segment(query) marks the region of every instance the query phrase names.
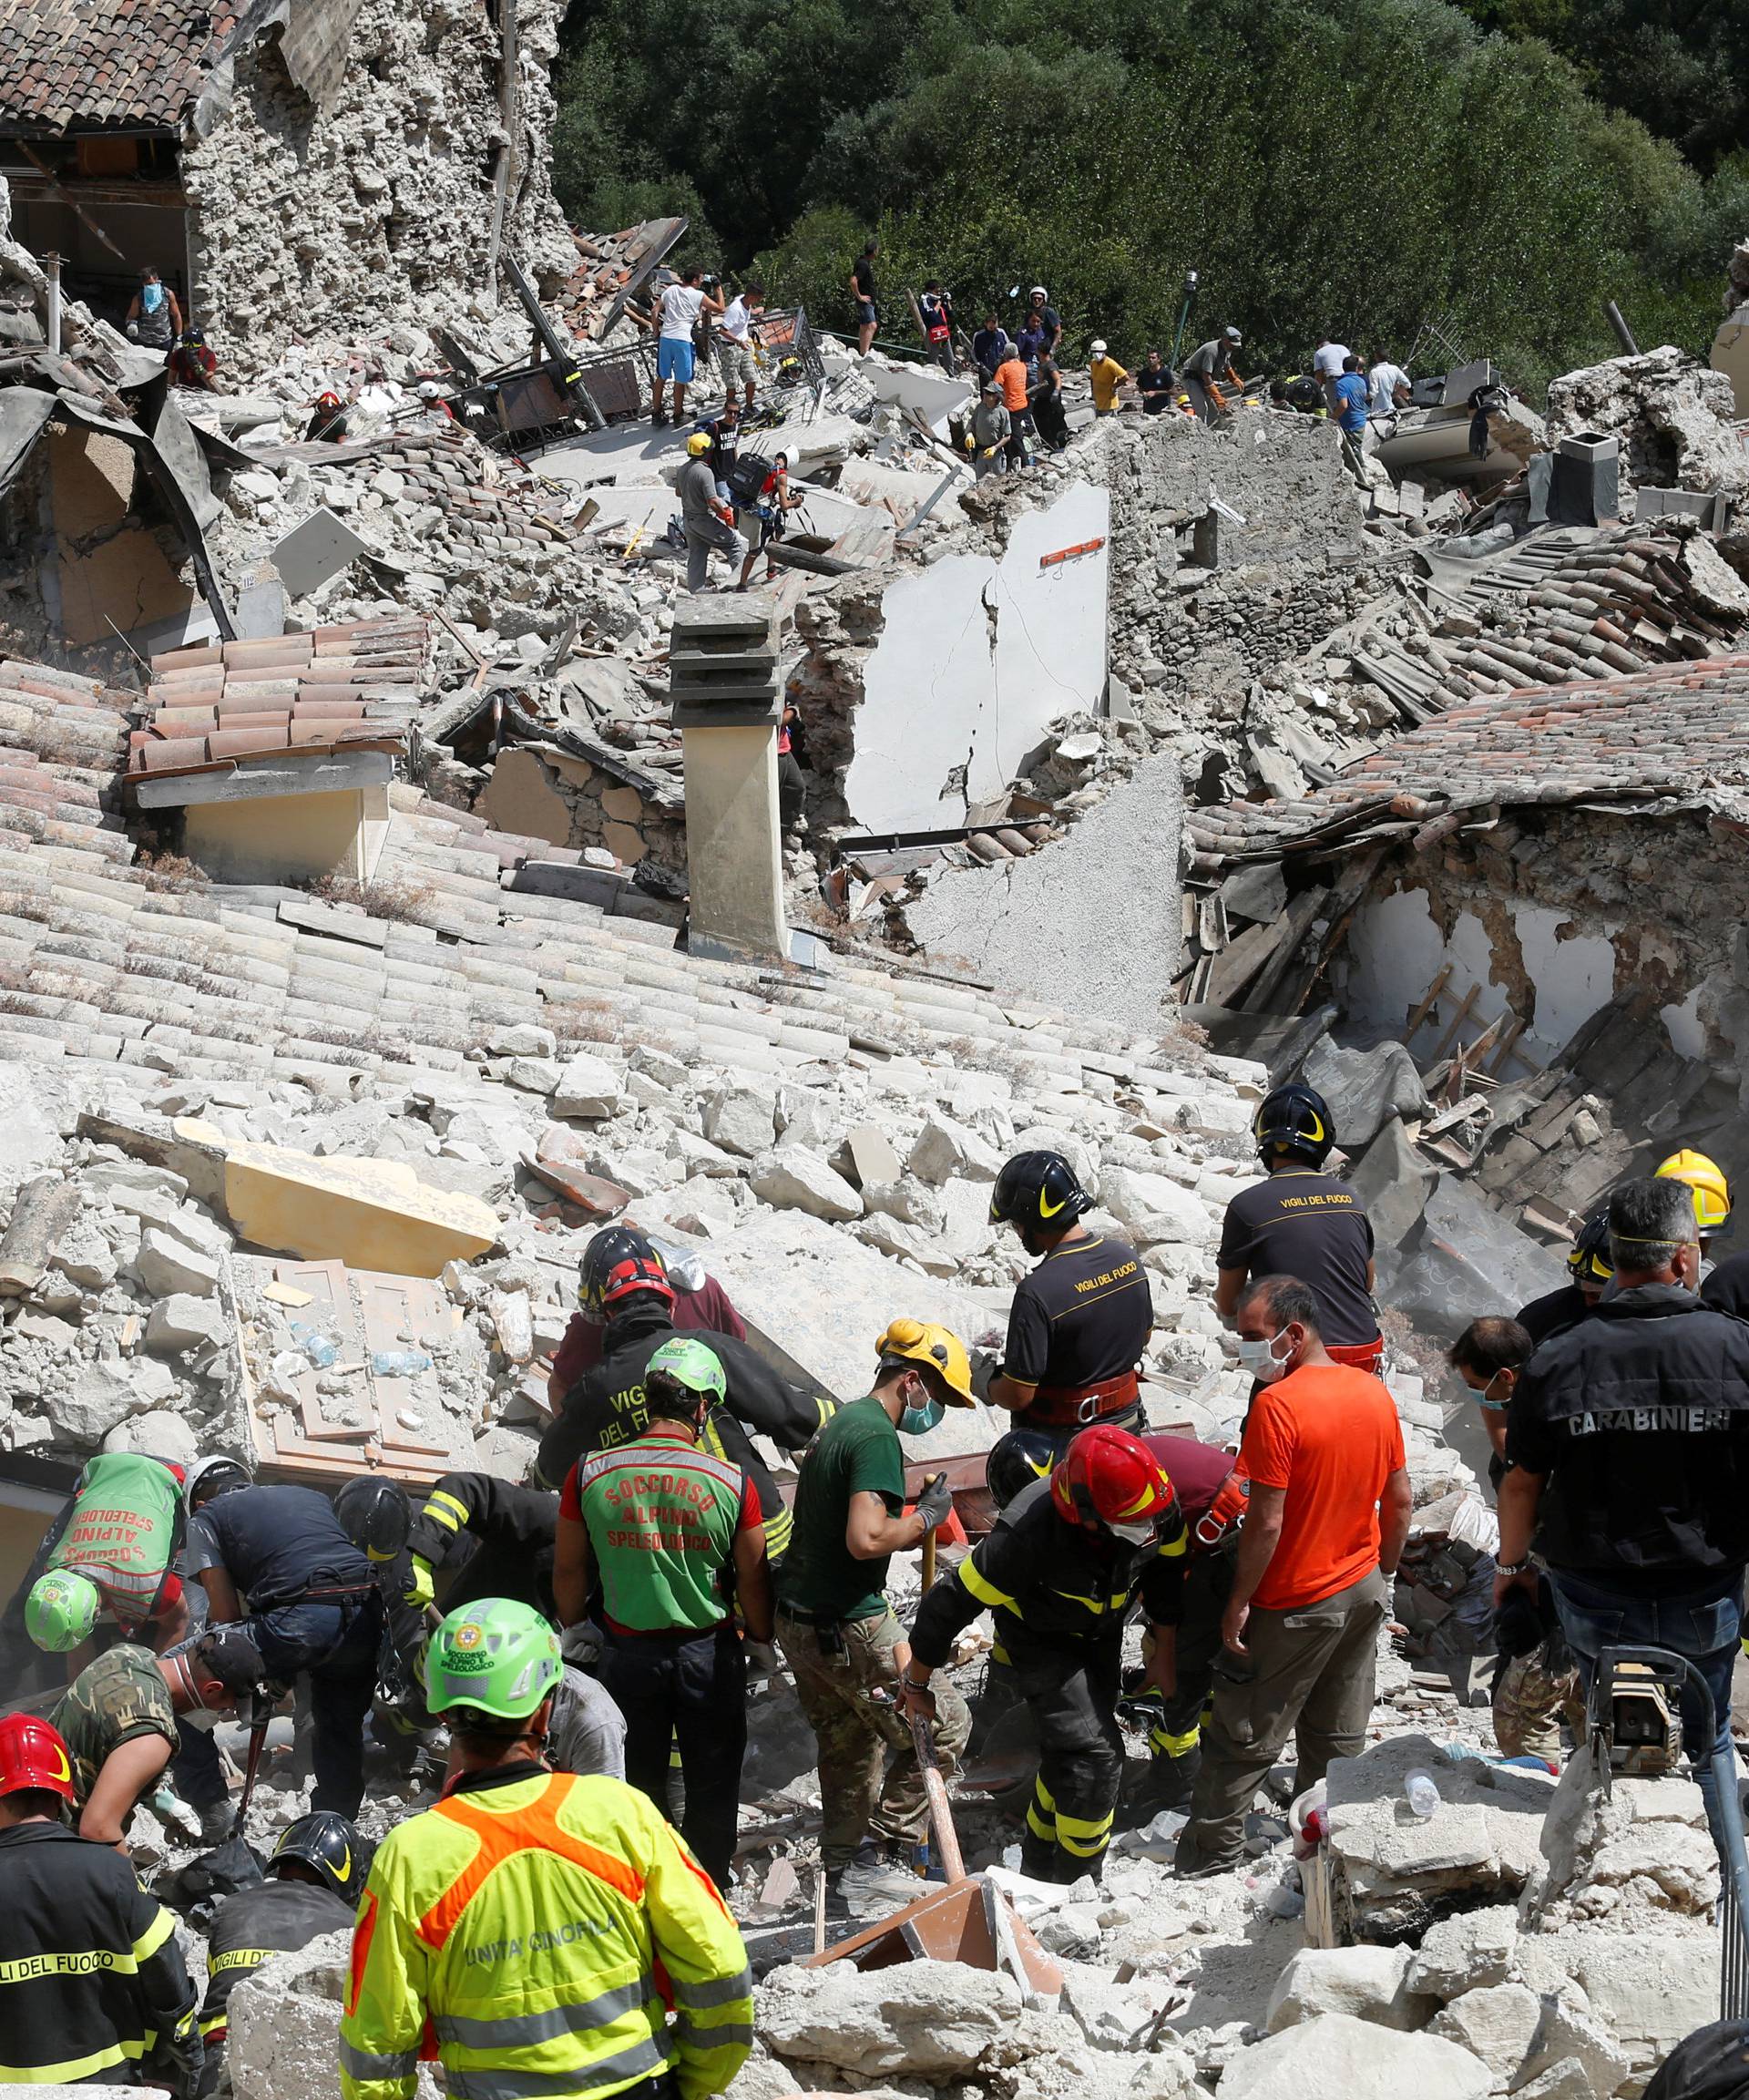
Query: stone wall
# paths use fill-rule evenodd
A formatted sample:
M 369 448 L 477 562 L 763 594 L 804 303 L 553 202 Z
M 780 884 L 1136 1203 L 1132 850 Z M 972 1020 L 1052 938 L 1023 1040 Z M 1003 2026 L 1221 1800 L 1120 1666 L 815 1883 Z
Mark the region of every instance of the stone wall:
M 465 315 L 474 296 L 496 305 L 486 269 L 499 140 L 499 34 L 492 0 L 364 0 L 353 23 L 342 85 L 321 107 L 292 80 L 273 35 L 237 56 L 234 100 L 207 138 L 184 153 L 185 183 L 196 210 L 198 317 L 216 331 L 231 373 L 246 372 L 292 336 L 358 343 L 400 323 L 414 327 L 414 349 L 431 322 Z M 548 145 L 555 107 L 548 77 L 566 0 L 516 0 L 519 49 L 517 132 L 502 251 L 550 285 L 575 266 L 575 251 L 551 194 Z
M 647 857 L 679 873 L 686 869 L 684 794 L 678 783 L 638 784 L 587 760 L 548 746 L 522 746 L 502 752 L 476 807 L 495 828 L 573 848 L 604 847 L 629 868 Z
M 1508 1008 L 1528 1025 L 1523 1045 L 1530 1064 L 1542 1065 L 1602 1006 L 1618 998 L 1683 1057 L 1734 1066 L 1749 1044 L 1749 883 L 1736 827 L 1695 811 L 1667 819 L 1554 807 L 1511 813 L 1488 828 L 1460 832 L 1430 853 L 1388 862 L 1356 917 L 1335 980 L 1353 1019 L 1400 1028 L 1444 962 L 1452 962 L 1451 996 L 1477 989 L 1467 1036 Z M 1427 1023 L 1410 1049 L 1429 1057 L 1449 1018 Z
M 1253 681 L 1304 655 L 1362 608 L 1381 582 L 1377 544 L 1364 534 L 1365 499 L 1342 464 L 1336 434 L 1325 421 L 1256 413 L 1219 432 L 1179 416 L 1110 419 L 1099 429 L 1088 468 L 1109 487 L 1112 504 L 1111 670 L 1130 690 L 1151 731 L 1186 743 L 1232 738 Z M 1192 560 L 1192 529 L 1216 499 L 1237 517 L 1218 515 L 1219 566 L 1212 570 Z

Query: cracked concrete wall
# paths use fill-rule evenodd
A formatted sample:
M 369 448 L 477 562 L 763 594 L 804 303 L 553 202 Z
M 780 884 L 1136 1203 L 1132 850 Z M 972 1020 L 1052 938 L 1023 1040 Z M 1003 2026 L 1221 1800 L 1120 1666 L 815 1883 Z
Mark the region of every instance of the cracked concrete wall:
M 1749 1046 L 1749 888 L 1736 828 L 1698 811 L 1660 818 L 1553 809 L 1504 814 L 1490 829 L 1458 834 L 1431 855 L 1389 862 L 1357 914 L 1333 975 L 1353 1020 L 1400 1030 L 1444 963 L 1454 966 L 1447 995 L 1410 1046 L 1423 1060 L 1434 1055 L 1449 1025 L 1452 1001 L 1475 989 L 1466 1037 L 1507 1009 L 1528 1024 L 1511 1075 L 1553 1059 L 1589 1017 L 1618 996 L 1630 996 L 1632 1011 L 1662 1030 L 1678 1054 L 1735 1067 Z
M 1176 756 L 1169 753 L 1149 761 L 1071 827 L 1067 835 L 1026 858 L 989 866 L 933 871 L 924 894 L 905 907 L 909 930 L 935 958 L 959 957 L 1000 990 L 1030 995 L 1127 1029 L 1159 1029 L 1179 961 L 1181 889 L 1178 875 L 1182 799 Z
M 268 36 L 237 57 L 235 95 L 228 115 L 183 157 L 197 241 L 197 316 L 213 331 L 231 372 L 241 374 L 292 337 L 352 342 L 412 323 L 405 351 L 423 345 L 429 323 L 465 316 L 474 299 L 498 303 L 487 276 L 495 169 L 501 140 L 498 0 L 365 0 L 353 22 L 342 86 L 322 108 L 293 84 L 275 36 Z M 548 74 L 567 0 L 517 0 L 517 119 L 502 249 L 549 288 L 576 265 L 575 251 L 551 193 L 548 147 L 555 108 Z

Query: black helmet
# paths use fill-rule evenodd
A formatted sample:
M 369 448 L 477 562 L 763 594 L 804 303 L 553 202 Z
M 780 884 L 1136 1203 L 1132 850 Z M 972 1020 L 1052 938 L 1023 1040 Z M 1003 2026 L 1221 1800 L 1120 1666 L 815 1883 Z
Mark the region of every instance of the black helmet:
M 230 1457 L 216 1455 L 200 1460 L 189 1471 L 184 1485 L 185 1501 L 189 1512 L 195 1511 L 218 1496 L 251 1486 L 250 1474 L 240 1461 Z
M 345 1483 L 335 1497 L 334 1511 L 349 1539 L 373 1562 L 389 1562 L 397 1559 L 407 1542 L 412 1513 L 404 1491 L 395 1481 L 378 1475 L 361 1475 Z
M 1608 1218 L 1607 1202 L 1585 1219 L 1567 1259 L 1570 1273 L 1578 1286 L 1602 1288 L 1613 1278 L 1614 1272 Z
M 612 1306 L 635 1293 L 652 1293 L 671 1307 L 675 1295 L 660 1256 L 646 1234 L 633 1225 L 612 1224 L 596 1233 L 586 1248 L 579 1269 L 578 1302 L 584 1310 L 598 1320 L 608 1318 Z
M 1012 1224 L 1021 1230 L 1023 1240 L 1040 1230 L 1060 1231 L 1092 1208 L 1093 1203 L 1066 1159 L 1058 1152 L 1040 1150 L 1020 1153 L 1004 1164 L 995 1182 L 988 1214 L 991 1224 Z
M 315 1811 L 294 1821 L 281 1835 L 265 1871 L 271 1877 L 281 1861 L 297 1860 L 312 1868 L 332 1892 L 348 1901 L 356 1896 L 363 1879 L 360 1837 L 353 1823 L 334 1811 Z
M 1005 1508 L 1025 1487 L 1050 1476 L 1057 1455 L 1049 1439 L 1040 1432 L 1017 1428 L 1004 1434 L 989 1452 L 987 1462 L 987 1488 L 998 1509 Z
M 1301 1157 L 1314 1167 L 1321 1166 L 1335 1142 L 1330 1111 L 1323 1097 L 1314 1090 L 1298 1081 L 1272 1090 L 1260 1105 L 1253 1124 L 1259 1155 L 1265 1163 L 1281 1156 Z

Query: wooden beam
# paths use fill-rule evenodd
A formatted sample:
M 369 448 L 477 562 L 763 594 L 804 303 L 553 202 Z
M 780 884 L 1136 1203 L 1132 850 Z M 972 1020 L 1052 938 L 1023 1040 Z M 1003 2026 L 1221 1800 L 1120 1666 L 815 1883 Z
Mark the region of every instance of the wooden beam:
M 1406 1028 L 1404 1040 L 1406 1043 L 1410 1042 L 1435 1006 L 1450 978 L 1453 966 L 1447 962 L 1437 972 L 1421 1002 L 1410 1014 Z

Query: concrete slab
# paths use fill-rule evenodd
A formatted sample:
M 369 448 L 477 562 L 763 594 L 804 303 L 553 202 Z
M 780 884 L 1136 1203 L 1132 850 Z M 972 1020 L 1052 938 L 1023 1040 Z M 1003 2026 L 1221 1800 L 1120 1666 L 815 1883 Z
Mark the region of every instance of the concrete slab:
M 912 932 L 932 954 L 964 958 L 1005 992 L 1028 994 L 1080 1014 L 1134 1028 L 1156 1027 L 1178 965 L 1181 887 L 1178 876 L 1181 792 L 1177 758 L 1170 754 L 1151 760 L 1060 839 L 1028 857 L 994 866 L 940 870 L 905 914 Z M 1096 894 L 1123 896 L 1135 902 L 1134 924 L 1150 929 L 1147 938 L 1132 942 L 1088 937 L 1086 898 Z
M 333 512 L 322 506 L 275 545 L 271 556 L 289 596 L 295 599 L 310 594 L 343 571 L 353 560 L 374 550 Z
M 450 1193 L 422 1183 L 408 1164 L 392 1160 L 322 1158 L 268 1144 L 231 1143 L 226 1157 L 224 1196 L 227 1212 L 240 1238 L 259 1247 L 405 1276 L 435 1277 L 449 1260 L 471 1261 L 489 1251 L 498 1236 L 498 1217 L 489 1205 L 466 1195 Z
M 879 403 L 916 411 L 938 434 L 944 430 L 949 415 L 976 400 L 974 390 L 967 381 L 951 376 L 932 364 L 902 363 L 875 354 L 865 359 L 827 351 L 823 358 L 828 374 L 834 376 L 851 371 L 870 386 Z
M 964 823 L 970 805 L 999 797 L 1051 722 L 1074 712 L 1097 712 L 1106 686 L 1110 512 L 1109 491 L 1078 482 L 1047 508 L 1018 519 L 1000 565 L 985 555 L 955 555 L 895 582 L 885 594 L 883 636 L 864 672 L 864 697 L 854 721 L 855 754 L 846 775 L 845 794 L 853 823 L 871 832 L 925 830 Z

